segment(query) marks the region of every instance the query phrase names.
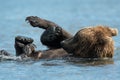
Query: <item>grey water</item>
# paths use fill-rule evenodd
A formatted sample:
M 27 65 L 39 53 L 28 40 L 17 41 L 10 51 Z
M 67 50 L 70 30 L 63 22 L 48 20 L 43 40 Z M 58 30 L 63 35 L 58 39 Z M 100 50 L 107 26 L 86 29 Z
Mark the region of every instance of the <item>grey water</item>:
M 14 39 L 16 35 L 21 35 L 33 38 L 34 42 L 37 46 L 37 50 L 43 50 L 47 49 L 46 46 L 42 45 L 40 42 L 40 36 L 44 30 L 38 28 L 34 28 L 30 26 L 26 21 L 25 23 L 25 18 L 28 16 L 38 16 L 42 18 L 50 20 L 60 25 L 60 26 L 74 35 L 79 29 L 86 27 L 98 25 L 106 25 L 111 27 L 120 29 L 120 0 L 0 0 L 0 50 L 3 49 L 7 50 L 9 52 L 13 55 L 15 55 L 14 43 Z M 53 80 L 119 80 L 120 78 L 120 40 L 119 42 L 120 37 L 118 33 L 118 36 L 114 37 L 113 38 L 115 42 L 115 51 L 113 59 L 107 60 L 102 60 L 98 61 L 96 60 L 92 61 L 88 60 L 87 61 L 81 60 L 74 60 L 69 59 L 63 60 L 64 59 L 56 60 L 50 60 L 28 61 L 9 61 L 1 60 L 0 63 L 0 80 Z

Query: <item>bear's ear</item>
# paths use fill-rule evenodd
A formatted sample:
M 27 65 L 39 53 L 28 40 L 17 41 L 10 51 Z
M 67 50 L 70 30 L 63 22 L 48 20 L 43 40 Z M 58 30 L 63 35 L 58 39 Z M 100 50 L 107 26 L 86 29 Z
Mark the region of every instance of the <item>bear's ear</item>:
M 112 41 L 112 38 L 108 36 L 104 36 L 106 37 L 99 37 L 97 41 L 97 44 L 102 45 L 104 45 L 109 42 Z
M 112 34 L 112 36 L 116 36 L 118 33 L 118 29 L 116 28 L 111 28 Z

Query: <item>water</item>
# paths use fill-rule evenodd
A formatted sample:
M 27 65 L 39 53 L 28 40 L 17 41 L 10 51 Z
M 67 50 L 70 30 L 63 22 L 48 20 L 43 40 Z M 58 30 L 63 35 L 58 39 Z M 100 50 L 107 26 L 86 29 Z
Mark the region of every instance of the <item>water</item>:
M 20 35 L 26 36 L 30 37 L 34 39 L 38 50 L 43 50 L 47 48 L 40 43 L 39 38 L 43 30 L 41 29 L 30 27 L 30 25 L 25 22 L 25 18 L 28 16 L 33 15 L 50 20 L 58 24 L 68 31 L 74 34 L 80 29 L 87 26 L 101 25 L 106 25 L 120 29 L 120 23 L 119 25 L 120 19 L 120 1 L 118 0 L 0 0 L 0 43 L 0 49 L 4 49 L 11 53 L 11 54 L 15 55 L 14 44 L 14 40 L 15 36 Z M 119 80 L 120 76 L 120 44 L 119 40 L 120 36 L 119 35 L 116 37 L 114 37 L 116 51 L 115 49 L 115 54 L 112 60 L 108 61 L 103 61 L 99 62 L 93 61 L 94 62 L 88 61 L 79 61 L 59 60 L 52 60 L 28 61 L 24 62 L 18 61 L 1 61 L 0 64 L 0 80 L 49 80 L 47 79 L 54 80 Z

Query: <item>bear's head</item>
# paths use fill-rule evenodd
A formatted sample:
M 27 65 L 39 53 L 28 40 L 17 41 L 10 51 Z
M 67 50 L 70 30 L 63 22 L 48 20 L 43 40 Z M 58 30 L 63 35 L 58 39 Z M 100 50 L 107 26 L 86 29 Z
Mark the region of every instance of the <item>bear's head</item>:
M 64 50 L 65 49 L 68 53 L 72 53 L 74 56 L 84 58 L 98 58 L 109 57 L 113 57 L 114 51 L 114 42 L 112 38 L 112 36 L 116 36 L 118 34 L 118 30 L 117 29 L 104 26 L 97 26 L 95 27 L 91 27 L 82 29 L 77 32 L 74 37 L 71 38 L 63 41 L 62 40 L 61 44 Z

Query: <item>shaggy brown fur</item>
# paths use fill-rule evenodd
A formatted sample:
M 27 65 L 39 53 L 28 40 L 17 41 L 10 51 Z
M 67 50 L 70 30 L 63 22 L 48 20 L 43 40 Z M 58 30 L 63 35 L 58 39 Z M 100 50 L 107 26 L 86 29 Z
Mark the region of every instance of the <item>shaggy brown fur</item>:
M 118 32 L 117 29 L 107 27 L 101 26 L 95 26 L 97 27 L 86 28 L 82 29 L 76 33 L 76 35 L 72 38 L 65 40 L 61 42 L 62 47 L 69 53 L 73 53 L 74 56 L 84 58 L 102 58 L 107 57 L 112 58 L 114 53 L 114 42 L 112 38 L 112 36 L 116 36 Z

